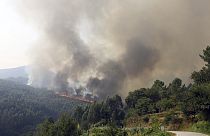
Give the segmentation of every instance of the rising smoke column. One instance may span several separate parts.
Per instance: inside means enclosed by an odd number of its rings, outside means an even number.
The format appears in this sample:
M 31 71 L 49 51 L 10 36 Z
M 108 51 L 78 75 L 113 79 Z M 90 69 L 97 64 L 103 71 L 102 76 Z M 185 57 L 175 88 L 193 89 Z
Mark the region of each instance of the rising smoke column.
M 125 49 L 125 52 L 121 55 L 120 60 L 116 61 L 109 60 L 108 62 L 104 64 L 99 68 L 97 70 L 101 75 L 102 73 L 101 79 L 97 77 L 93 78 L 91 77 L 88 82 L 87 87 L 91 90 L 95 91 L 99 96 L 103 96 L 105 98 L 109 95 L 114 95 L 115 93 L 119 93 L 118 94 L 123 92 L 123 85 L 126 84 L 126 80 L 129 78 L 135 78 L 139 76 L 140 75 L 148 75 L 150 74 L 145 74 L 145 72 L 150 71 L 152 71 L 156 63 L 159 59 L 159 55 L 157 51 L 151 48 L 145 46 L 137 40 L 133 40 L 126 43 L 128 44 Z
M 93 58 L 88 48 L 85 44 L 81 39 L 77 31 L 77 26 L 81 17 L 82 11 L 78 11 L 80 3 L 79 1 L 75 3 L 74 1 L 62 0 L 58 3 L 59 2 L 55 1 L 21 1 L 27 6 L 26 11 L 29 11 L 29 16 L 35 17 L 35 23 L 40 24 L 41 29 L 43 32 L 43 39 L 37 43 L 33 51 L 36 50 L 32 57 L 31 80 L 31 84 L 39 87 L 43 87 L 43 81 L 48 80 L 49 76 L 47 76 L 46 72 L 50 73 L 53 75 L 50 80 L 49 84 L 45 84 L 44 86 L 61 91 L 67 91 L 69 85 L 68 84 L 69 80 L 76 82 L 79 80 L 79 76 L 82 76 L 83 72 L 88 71 L 90 64 L 93 65 L 92 60 Z M 42 79 L 40 82 L 40 78 Z
M 59 90 L 64 90 L 76 84 L 84 86 L 98 94 L 101 98 L 118 93 L 125 96 L 128 91 L 149 85 L 156 79 L 160 79 L 170 82 L 173 78 L 178 77 L 183 78 L 185 82 L 189 82 L 190 73 L 201 65 L 198 55 L 205 46 L 209 43 L 210 37 L 210 31 L 207 30 L 210 26 L 210 0 L 171 0 L 169 1 L 161 0 L 87 0 L 27 0 L 17 0 L 21 13 L 35 25 L 39 27 L 42 33 L 42 38 L 36 43 L 31 56 L 32 70 L 30 75 L 32 84 L 40 87 L 45 86 Z

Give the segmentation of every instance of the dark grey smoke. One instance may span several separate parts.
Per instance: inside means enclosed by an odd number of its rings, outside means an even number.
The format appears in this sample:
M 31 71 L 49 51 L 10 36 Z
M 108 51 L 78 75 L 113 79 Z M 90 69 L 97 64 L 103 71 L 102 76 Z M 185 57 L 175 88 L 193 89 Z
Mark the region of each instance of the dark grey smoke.
M 68 81 L 68 76 L 69 78 L 68 73 L 64 73 L 67 72 L 65 70 L 57 73 L 56 74 L 56 75 L 54 79 L 56 80 L 54 80 L 55 88 L 57 91 L 62 91 L 67 92 L 69 88 L 68 85 L 69 84 Z
M 122 69 L 122 67 L 118 62 L 110 61 L 101 66 L 98 70 L 99 73 L 102 74 L 102 78 L 101 79 L 97 77 L 91 77 L 88 82 L 87 84 L 87 88 L 91 90 L 96 93 L 96 94 L 102 98 L 105 98 L 110 95 L 114 95 L 120 91 L 122 91 L 119 89 L 122 89 L 122 85 L 124 84 L 124 81 L 126 77 L 125 73 Z
M 105 98 L 109 95 L 113 95 L 117 93 L 122 93 L 123 88 L 126 81 L 126 79 L 133 78 L 138 78 L 139 76 L 143 76 L 145 71 L 152 71 L 156 63 L 159 59 L 159 55 L 157 51 L 154 49 L 145 46 L 137 40 L 130 40 L 127 45 L 125 53 L 122 55 L 119 61 L 109 61 L 101 66 L 97 71 L 102 74 L 102 78 L 100 79 L 97 77 L 93 78 L 92 76 L 89 80 L 87 86 L 90 90 L 93 90 L 97 94 L 102 97 Z
M 124 69 L 124 70 L 128 76 L 136 77 L 145 72 L 145 70 L 147 70 L 151 71 L 154 69 L 155 65 L 159 60 L 160 58 L 159 53 L 157 50 L 150 47 L 144 45 L 140 40 L 135 39 L 128 41 L 128 42 L 126 46 L 126 50 L 124 54 L 122 55 L 121 60 L 122 66 Z
M 210 0 L 142 0 L 58 0 L 17 0 L 20 11 L 33 25 L 39 28 L 41 37 L 35 45 L 31 54 L 31 58 L 32 70 L 30 75 L 31 79 L 31 84 L 39 87 L 46 86 L 53 89 L 60 90 L 74 90 L 81 86 L 86 87 L 91 91 L 103 98 L 118 93 L 125 96 L 127 92 L 137 88 L 150 85 L 155 79 L 159 79 L 169 81 L 176 77 L 183 78 L 186 83 L 190 82 L 189 78 L 192 71 L 198 69 L 202 65 L 198 55 L 207 44 L 210 43 L 210 31 L 207 30 L 210 28 Z M 47 73 L 53 73 L 51 76 Z

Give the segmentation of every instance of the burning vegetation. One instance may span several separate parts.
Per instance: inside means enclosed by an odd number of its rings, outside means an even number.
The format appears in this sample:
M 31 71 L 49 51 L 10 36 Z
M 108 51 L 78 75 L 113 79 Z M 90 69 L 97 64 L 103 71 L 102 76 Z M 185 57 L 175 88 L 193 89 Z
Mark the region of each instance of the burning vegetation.
M 56 95 L 58 95 L 62 97 L 68 98 L 69 99 L 81 101 L 87 103 L 95 103 L 93 102 L 97 101 L 98 97 L 89 92 L 87 92 L 87 90 L 76 89 L 75 92 L 77 93 L 72 94 L 72 91 L 60 91 L 56 92 Z

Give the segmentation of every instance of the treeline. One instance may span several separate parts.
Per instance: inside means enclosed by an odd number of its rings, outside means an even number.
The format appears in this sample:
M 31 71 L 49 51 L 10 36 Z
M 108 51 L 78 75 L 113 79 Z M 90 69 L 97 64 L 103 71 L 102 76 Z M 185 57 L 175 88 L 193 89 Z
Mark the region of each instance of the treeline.
M 3 136 L 19 136 L 24 134 L 25 132 L 34 131 L 36 127 L 36 125 L 44 121 L 45 118 L 53 117 L 51 118 L 56 119 L 64 112 L 73 113 L 74 109 L 78 106 L 85 106 L 86 104 L 76 101 L 70 100 L 57 96 L 51 91 L 50 91 L 43 89 L 37 89 L 29 86 L 23 85 L 18 84 L 10 81 L 0 80 L 0 135 Z
M 202 84 L 191 84 L 187 86 L 183 85 L 181 79 L 175 78 L 177 79 L 174 79 L 172 83 L 171 83 L 167 86 L 164 85 L 164 82 L 158 80 L 154 82 L 153 86 L 152 87 L 147 89 L 145 88 L 140 89 L 133 92 L 130 92 L 128 96 L 125 100 L 127 105 L 127 111 L 128 115 L 137 113 L 139 115 L 151 114 L 155 113 L 159 113 L 173 109 L 177 111 L 182 111 L 186 116 L 190 116 L 194 117 L 198 114 L 202 114 L 205 120 L 209 120 L 210 118 L 210 84 L 206 83 Z
M 143 115 L 147 114 L 158 113 L 166 111 L 173 109 L 183 112 L 186 116 L 192 116 L 194 119 L 196 115 L 200 114 L 204 120 L 210 120 L 210 47 L 208 46 L 203 52 L 200 56 L 206 64 L 202 68 L 200 71 L 194 71 L 191 76 L 193 83 L 188 85 L 182 84 L 182 80 L 178 78 L 174 79 L 167 87 L 164 82 L 159 80 L 155 81 L 151 88 L 143 88 L 129 93 L 125 100 L 127 105 L 128 113 L 129 114 L 136 112 L 139 115 Z

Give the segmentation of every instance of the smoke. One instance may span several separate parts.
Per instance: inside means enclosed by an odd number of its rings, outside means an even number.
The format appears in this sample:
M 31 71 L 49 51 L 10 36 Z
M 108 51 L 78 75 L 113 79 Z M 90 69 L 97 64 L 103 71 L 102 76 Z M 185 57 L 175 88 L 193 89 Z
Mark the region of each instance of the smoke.
M 41 39 L 35 44 L 31 54 L 31 68 L 30 81 L 32 85 L 40 87 L 47 87 L 61 91 L 65 91 L 71 88 L 78 88 L 82 86 L 88 89 L 102 98 L 118 93 L 125 96 L 127 92 L 137 88 L 148 86 L 156 79 L 160 79 L 168 82 L 174 78 L 179 77 L 183 79 L 185 83 L 190 82 L 190 73 L 195 70 L 199 69 L 201 62 L 198 56 L 201 51 L 209 43 L 210 37 L 210 31 L 207 30 L 210 26 L 210 0 L 171 0 L 167 1 L 163 0 L 84 0 L 21 0 L 17 0 L 20 13 L 26 17 L 32 24 L 40 30 Z
M 112 61 L 110 61 L 101 66 L 98 70 L 99 73 L 102 74 L 102 78 L 101 79 L 97 77 L 91 77 L 88 82 L 87 87 L 101 97 L 105 98 L 109 95 L 112 95 L 118 92 L 121 88 L 124 83 L 126 76 L 124 72 L 121 67 L 121 65 L 116 62 Z
M 152 71 L 155 65 L 159 60 L 159 52 L 156 50 L 152 48 L 146 46 L 142 43 L 140 43 L 140 41 L 136 39 L 128 42 L 126 46 L 126 50 L 124 54 L 122 56 L 120 60 L 121 64 L 122 62 L 122 68 L 123 66 L 124 70 L 128 76 L 135 77 L 139 75 L 142 75 L 145 71 L 146 70 Z

